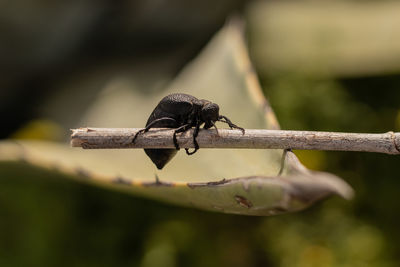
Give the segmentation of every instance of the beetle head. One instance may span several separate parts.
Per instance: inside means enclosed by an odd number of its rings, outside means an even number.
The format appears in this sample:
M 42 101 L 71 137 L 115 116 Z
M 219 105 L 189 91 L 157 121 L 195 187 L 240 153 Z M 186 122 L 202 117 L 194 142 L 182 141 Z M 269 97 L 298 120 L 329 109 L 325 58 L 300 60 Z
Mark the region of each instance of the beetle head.
M 211 128 L 214 124 L 214 122 L 218 120 L 219 116 L 219 107 L 217 104 L 210 102 L 206 102 L 203 106 L 201 110 L 201 120 L 205 122 L 205 126 L 203 127 L 206 129 Z

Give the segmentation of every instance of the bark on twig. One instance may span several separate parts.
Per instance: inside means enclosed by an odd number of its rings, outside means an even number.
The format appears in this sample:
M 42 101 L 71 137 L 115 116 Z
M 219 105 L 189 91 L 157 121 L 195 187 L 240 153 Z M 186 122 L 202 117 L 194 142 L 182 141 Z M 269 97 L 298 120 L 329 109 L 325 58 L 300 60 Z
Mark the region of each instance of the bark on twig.
M 400 133 L 389 132 L 381 134 L 348 133 L 305 131 L 266 130 L 256 129 L 246 129 L 244 136 L 240 130 L 219 129 L 217 134 L 215 129 L 206 130 L 202 129 L 197 138 L 200 148 L 236 148 L 259 149 L 287 149 L 310 150 L 356 151 L 373 152 L 391 154 L 400 154 Z M 174 129 L 152 129 L 148 132 L 139 134 L 134 143 L 132 143 L 133 137 L 140 128 L 80 128 L 78 129 L 72 129 L 71 142 L 71 146 L 89 149 L 134 148 L 175 148 L 172 138 Z M 177 139 L 181 148 L 194 148 L 192 137 L 193 129 L 177 134 Z

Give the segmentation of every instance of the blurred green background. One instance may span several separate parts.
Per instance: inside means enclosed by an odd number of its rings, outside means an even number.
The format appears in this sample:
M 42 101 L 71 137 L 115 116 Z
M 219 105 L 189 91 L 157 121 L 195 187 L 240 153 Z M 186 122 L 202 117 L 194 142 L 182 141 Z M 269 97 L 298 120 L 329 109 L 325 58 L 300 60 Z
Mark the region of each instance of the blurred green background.
M 277 115 L 283 129 L 372 132 L 400 131 L 400 4 L 394 1 L 262 1 L 184 1 L 178 0 L 144 1 L 21 1 L 0 2 L 0 108 L 2 117 L 1 138 L 31 138 L 68 142 L 68 128 L 78 127 L 79 114 L 85 111 L 111 79 L 117 76 L 129 76 L 137 85 L 131 90 L 141 90 L 145 93 L 160 90 L 191 60 L 231 15 L 242 15 L 246 23 L 246 33 L 251 55 L 265 92 Z M 217 214 L 172 206 L 74 182 L 68 179 L 55 179 L 47 172 L 32 167 L 18 168 L 2 163 L 3 174 L 0 178 L 0 266 L 398 266 L 400 259 L 400 231 L 398 227 L 400 205 L 397 199 L 400 182 L 398 157 L 376 154 L 345 152 L 295 151 L 299 158 L 308 168 L 334 173 L 349 182 L 356 191 L 356 198 L 348 203 L 336 197 L 296 214 L 264 218 Z

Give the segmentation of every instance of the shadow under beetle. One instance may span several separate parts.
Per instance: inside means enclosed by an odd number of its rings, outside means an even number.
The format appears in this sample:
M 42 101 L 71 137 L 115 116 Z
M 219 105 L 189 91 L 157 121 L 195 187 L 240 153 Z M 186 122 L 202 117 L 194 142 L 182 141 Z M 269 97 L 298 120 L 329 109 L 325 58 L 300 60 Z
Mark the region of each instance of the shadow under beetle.
M 175 155 L 180 148 L 179 147 L 176 136 L 177 133 L 184 132 L 193 127 L 195 127 L 193 134 L 194 151 L 190 152 L 188 148 L 185 148 L 187 154 L 190 155 L 194 154 L 199 148 L 196 138 L 200 130 L 200 126 L 204 123 L 204 130 L 213 127 L 217 128 L 215 124 L 216 121 L 227 123 L 231 129 L 235 128 L 241 130 L 244 135 L 245 130 L 244 129 L 234 124 L 226 117 L 219 114 L 219 107 L 218 105 L 207 100 L 200 100 L 193 96 L 181 93 L 175 93 L 164 97 L 155 108 L 148 119 L 145 128 L 138 131 L 132 141 L 133 144 L 138 134 L 145 132 L 152 128 L 175 128 L 173 136 L 173 141 L 176 149 L 144 149 L 145 153 L 149 156 L 158 169 L 162 169 Z

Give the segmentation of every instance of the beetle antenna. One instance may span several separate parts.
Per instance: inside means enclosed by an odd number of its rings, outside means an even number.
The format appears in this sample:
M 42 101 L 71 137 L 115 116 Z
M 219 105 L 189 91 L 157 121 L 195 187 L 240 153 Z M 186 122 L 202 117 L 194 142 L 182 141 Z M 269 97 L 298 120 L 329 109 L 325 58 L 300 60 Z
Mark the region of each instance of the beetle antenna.
M 218 121 L 228 124 L 231 129 L 237 129 L 241 130 L 243 135 L 245 134 L 245 132 L 244 128 L 242 128 L 232 123 L 226 116 L 220 115 L 218 119 Z

